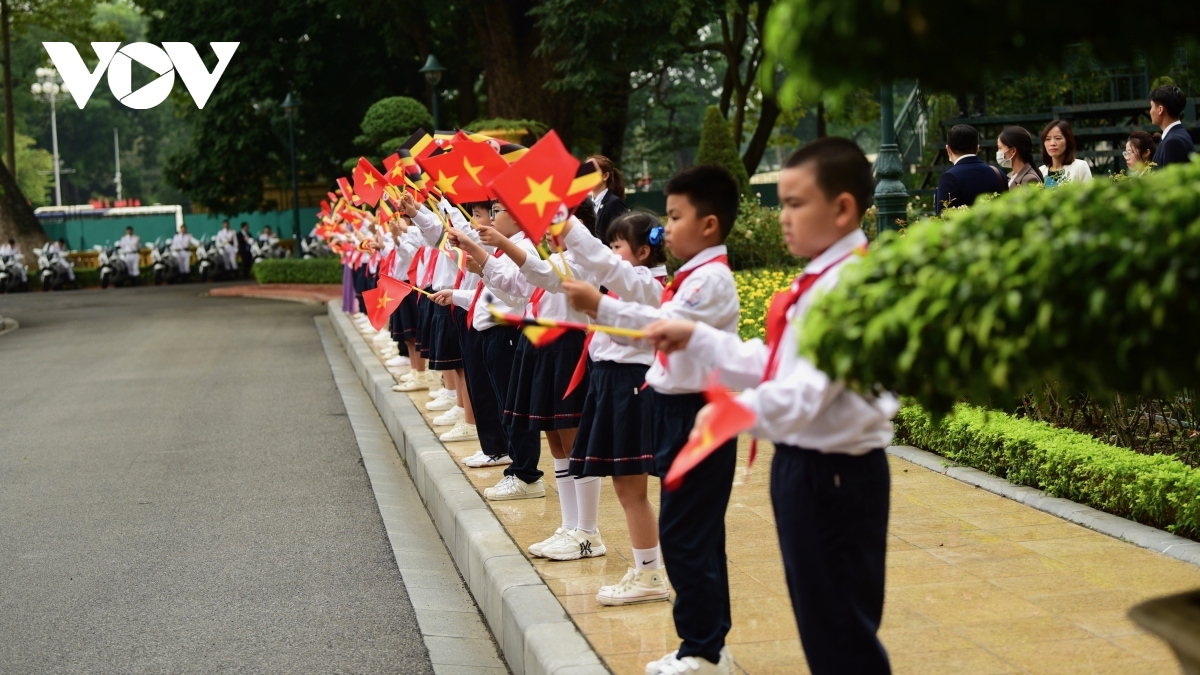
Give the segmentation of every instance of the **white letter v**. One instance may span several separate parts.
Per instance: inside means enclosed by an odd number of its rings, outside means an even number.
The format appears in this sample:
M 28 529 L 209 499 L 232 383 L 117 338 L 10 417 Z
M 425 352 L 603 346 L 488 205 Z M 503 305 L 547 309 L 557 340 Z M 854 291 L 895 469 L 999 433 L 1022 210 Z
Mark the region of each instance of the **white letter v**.
M 68 42 L 43 42 L 43 45 L 79 108 L 83 109 L 107 67 L 120 46 L 120 42 L 92 42 L 91 45 L 99 60 L 98 64 L 94 72 L 89 72 L 75 46 Z
M 236 42 L 210 42 L 210 46 L 219 60 L 210 74 L 194 46 L 185 42 L 163 42 L 162 44 L 198 108 L 202 110 L 240 43 Z

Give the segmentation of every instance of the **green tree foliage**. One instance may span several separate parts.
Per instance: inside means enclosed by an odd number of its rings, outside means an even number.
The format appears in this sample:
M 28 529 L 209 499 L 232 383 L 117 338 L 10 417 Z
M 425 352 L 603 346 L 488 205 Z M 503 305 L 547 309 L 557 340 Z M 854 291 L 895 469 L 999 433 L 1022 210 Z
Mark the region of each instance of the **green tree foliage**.
M 1118 182 L 1101 180 L 1049 190 L 1024 188 L 952 215 L 947 220 L 916 223 L 901 236 L 882 240 L 863 261 L 846 269 L 837 288 L 818 300 L 806 321 L 801 346 L 825 372 L 861 387 L 881 385 L 915 397 L 934 414 L 943 414 L 957 401 L 1007 406 L 1052 380 L 1068 391 L 1084 391 L 1101 400 L 1116 393 L 1166 396 L 1200 384 L 1200 365 L 1194 337 L 1200 328 L 1200 296 L 1194 292 L 1200 272 L 1200 161 L 1159 171 L 1141 179 Z
M 880 80 L 918 78 L 929 88 L 954 90 L 982 84 L 990 77 L 1030 68 L 1053 73 L 1076 43 L 1088 43 L 1100 59 L 1127 60 L 1136 49 L 1144 49 L 1151 58 L 1170 61 L 1177 38 L 1191 38 L 1200 32 L 1200 16 L 1187 12 L 1148 31 L 1131 31 L 1127 23 L 1112 20 L 1112 16 L 1088 0 L 1068 0 L 1050 5 L 1032 0 L 1010 0 L 1002 4 L 946 0 L 779 0 L 772 9 L 765 33 L 768 61 L 781 65 L 788 75 L 781 92 L 784 99 L 839 98 L 856 86 L 874 87 Z M 960 44 L 970 48 L 955 49 Z
M 697 160 L 697 164 L 714 164 L 726 168 L 737 181 L 741 195 L 750 195 L 749 178 L 731 134 L 729 124 L 716 106 L 709 106 L 706 111 L 701 132 Z
M 361 125 L 362 135 L 355 139 L 355 144 L 369 152 L 375 152 L 384 155 L 394 152 L 399 145 L 420 127 L 433 131 L 433 117 L 423 104 L 412 98 L 400 96 L 394 96 L 381 99 L 370 106 L 364 115 Z
M 17 169 L 16 180 L 21 191 L 30 201 L 34 207 L 46 205 L 52 202 L 51 191 L 53 187 L 53 157 L 49 151 L 37 147 L 33 138 L 18 133 L 15 138 L 16 162 Z

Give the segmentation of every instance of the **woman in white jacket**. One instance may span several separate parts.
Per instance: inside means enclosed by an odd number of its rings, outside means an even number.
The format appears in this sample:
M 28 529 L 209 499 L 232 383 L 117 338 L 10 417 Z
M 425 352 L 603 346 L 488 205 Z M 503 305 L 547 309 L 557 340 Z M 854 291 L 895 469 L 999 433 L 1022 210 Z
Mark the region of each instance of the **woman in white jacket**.
M 1045 187 L 1050 188 L 1063 183 L 1084 183 L 1092 180 L 1090 168 L 1086 161 L 1075 158 L 1076 142 L 1070 122 L 1064 120 L 1056 120 L 1049 123 L 1043 130 L 1041 135 L 1043 164 L 1040 168 L 1041 173 L 1045 180 Z

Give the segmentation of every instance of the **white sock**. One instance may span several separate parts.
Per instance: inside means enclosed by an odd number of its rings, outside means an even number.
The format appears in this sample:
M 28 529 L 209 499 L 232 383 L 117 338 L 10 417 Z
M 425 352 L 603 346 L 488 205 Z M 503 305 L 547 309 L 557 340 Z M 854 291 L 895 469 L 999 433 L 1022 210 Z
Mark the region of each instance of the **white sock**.
M 601 479 L 596 476 L 575 479 L 575 487 L 578 515 L 578 528 L 594 536 L 598 531 L 598 515 L 601 487 Z
M 575 479 L 568 474 L 569 458 L 559 459 L 553 459 L 556 476 L 556 482 L 559 493 L 560 507 L 562 514 L 562 530 L 567 531 L 575 529 L 578 525 L 577 499 L 575 489 Z
M 635 560 L 636 571 L 662 569 L 660 548 L 656 545 L 654 548 L 648 549 L 632 549 Z
M 454 390 L 444 389 L 445 392 L 443 396 L 447 398 L 456 398 L 456 391 Z

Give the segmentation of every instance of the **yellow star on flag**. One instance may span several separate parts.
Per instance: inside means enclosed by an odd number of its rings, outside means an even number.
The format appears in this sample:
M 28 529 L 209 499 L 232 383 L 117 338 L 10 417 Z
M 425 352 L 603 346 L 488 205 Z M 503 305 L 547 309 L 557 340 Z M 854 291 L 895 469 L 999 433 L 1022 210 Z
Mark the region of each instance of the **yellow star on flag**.
M 471 177 L 477 184 L 482 185 L 481 181 L 479 180 L 478 175 L 483 169 L 483 165 L 475 166 L 471 165 L 468 159 L 464 157 L 463 162 L 465 170 L 469 173 Z
M 404 172 L 403 167 L 401 162 L 397 162 L 393 167 L 390 173 L 392 177 L 398 177 L 402 176 Z
M 546 204 L 554 202 L 560 202 L 561 198 L 553 193 L 550 188 L 553 180 L 553 174 L 540 183 L 536 182 L 530 177 L 525 177 L 531 192 L 519 203 L 523 205 L 528 204 L 535 204 L 537 208 L 539 217 L 543 217 Z
M 457 191 L 453 189 L 453 184 L 458 180 L 459 176 L 455 176 L 447 178 L 443 171 L 438 170 L 439 177 L 436 182 L 437 186 L 444 192 L 453 195 L 457 195 Z
M 364 184 L 368 187 L 373 187 L 376 182 L 377 182 L 373 175 L 369 173 L 363 172 L 363 180 Z
M 382 309 L 386 307 L 388 303 L 389 303 L 393 300 L 388 297 L 386 291 L 379 297 L 377 308 Z

